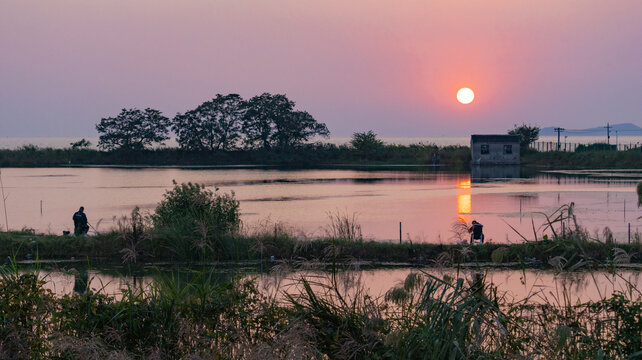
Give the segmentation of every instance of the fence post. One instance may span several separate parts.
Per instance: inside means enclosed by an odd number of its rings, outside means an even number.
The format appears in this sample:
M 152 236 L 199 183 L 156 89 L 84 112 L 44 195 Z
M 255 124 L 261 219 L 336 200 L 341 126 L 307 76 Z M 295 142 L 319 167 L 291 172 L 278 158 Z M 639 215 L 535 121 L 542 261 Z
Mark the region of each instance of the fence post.
M 402 223 L 400 220 L 399 225 L 399 242 L 401 245 L 402 241 Z

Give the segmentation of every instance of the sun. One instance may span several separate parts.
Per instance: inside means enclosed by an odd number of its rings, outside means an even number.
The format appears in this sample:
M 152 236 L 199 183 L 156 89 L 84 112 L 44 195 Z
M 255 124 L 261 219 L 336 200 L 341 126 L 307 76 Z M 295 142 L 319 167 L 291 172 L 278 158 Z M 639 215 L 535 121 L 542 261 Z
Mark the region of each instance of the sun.
M 468 104 L 472 102 L 475 96 L 473 91 L 469 88 L 464 87 L 464 88 L 459 89 L 457 93 L 457 99 L 460 103 L 464 104 Z

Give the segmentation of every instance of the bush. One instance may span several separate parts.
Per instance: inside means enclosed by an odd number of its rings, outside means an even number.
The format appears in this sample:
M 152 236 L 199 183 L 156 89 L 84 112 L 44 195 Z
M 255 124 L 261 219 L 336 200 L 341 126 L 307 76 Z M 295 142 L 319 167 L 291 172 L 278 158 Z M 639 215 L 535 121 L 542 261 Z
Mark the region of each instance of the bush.
M 177 184 L 174 180 L 174 188 L 166 193 L 151 218 L 156 231 L 169 234 L 173 243 L 169 246 L 183 259 L 190 258 L 195 249 L 204 254 L 210 254 L 220 249 L 223 239 L 235 234 L 238 230 L 240 224 L 239 203 L 235 200 L 233 192 L 229 194 L 220 194 L 217 187 L 214 192 L 206 189 L 204 185 L 188 183 Z
M 598 151 L 616 151 L 616 145 L 612 145 L 603 143 L 593 143 L 595 144 L 590 144 L 586 145 L 582 144 L 578 145 L 575 151 L 577 152 Z

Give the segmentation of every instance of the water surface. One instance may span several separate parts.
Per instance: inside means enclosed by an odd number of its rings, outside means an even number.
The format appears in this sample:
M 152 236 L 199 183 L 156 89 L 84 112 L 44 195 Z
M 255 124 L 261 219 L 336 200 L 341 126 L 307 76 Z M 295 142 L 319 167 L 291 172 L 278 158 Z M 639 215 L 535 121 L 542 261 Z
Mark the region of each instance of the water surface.
M 601 233 L 606 225 L 615 232 L 618 241 L 627 241 L 629 222 L 633 233 L 640 230 L 640 217 L 642 213 L 638 207 L 634 184 L 642 178 L 641 172 L 546 173 L 527 178 L 472 180 L 470 174 L 427 171 L 290 170 L 250 169 L 213 169 L 203 170 L 170 168 L 152 169 L 77 168 L 6 168 L 2 170 L 9 226 L 13 229 L 32 228 L 38 231 L 59 234 L 64 230 L 72 230 L 72 215 L 80 206 L 84 206 L 94 230 L 105 231 L 116 226 L 119 218 L 129 214 L 136 205 L 145 212 L 152 211 L 172 185 L 172 181 L 201 183 L 224 192 L 234 191 L 240 203 L 242 218 L 247 228 L 271 226 L 275 222 L 285 223 L 302 236 L 320 236 L 325 234 L 331 213 L 355 214 L 365 237 L 382 240 L 399 241 L 399 222 L 403 241 L 442 243 L 455 242 L 452 226 L 459 220 L 470 222 L 474 219 L 483 224 L 487 240 L 495 242 L 519 242 L 523 239 L 511 227 L 532 240 L 534 223 L 536 229 L 545 221 L 542 213 L 550 213 L 562 205 L 574 202 L 578 221 L 592 233 Z M 3 212 L 0 216 L 0 226 L 5 227 Z
M 521 301 L 528 298 L 530 303 L 573 304 L 599 300 L 610 296 L 615 292 L 627 293 L 634 298 L 641 296 L 637 289 L 642 288 L 642 272 L 635 270 L 619 270 L 614 274 L 603 270 L 559 273 L 549 270 L 529 269 L 523 270 L 489 269 L 480 271 L 485 275 L 486 283 L 498 289 L 500 295 L 510 302 Z M 118 297 L 128 288 L 149 289 L 150 284 L 171 278 L 179 284 L 183 281 L 188 281 L 193 274 L 192 269 L 174 270 L 149 269 L 134 276 L 128 272 L 89 270 L 91 271 L 44 271 L 40 274 L 47 280 L 46 287 L 58 295 L 69 294 L 78 289 L 79 283 L 88 283 L 92 290 Z M 416 272 L 442 279 L 446 278 L 455 279 L 462 278 L 469 282 L 479 270 L 461 269 L 463 270 L 430 268 L 397 268 L 342 271 L 337 272 L 337 286 L 342 293 L 354 295 L 358 289 L 375 298 L 383 297 L 388 290 L 403 283 L 408 274 Z M 300 279 L 306 279 L 312 283 L 329 284 L 331 276 L 328 272 L 319 271 L 285 270 L 277 267 L 272 271 L 262 274 L 244 269 L 200 269 L 204 271 L 213 271 L 214 277 L 219 281 L 228 281 L 235 277 L 243 277 L 249 279 L 256 279 L 259 288 L 262 292 L 284 299 L 283 293 L 298 294 L 302 291 Z M 314 288 L 320 290 L 319 285 Z

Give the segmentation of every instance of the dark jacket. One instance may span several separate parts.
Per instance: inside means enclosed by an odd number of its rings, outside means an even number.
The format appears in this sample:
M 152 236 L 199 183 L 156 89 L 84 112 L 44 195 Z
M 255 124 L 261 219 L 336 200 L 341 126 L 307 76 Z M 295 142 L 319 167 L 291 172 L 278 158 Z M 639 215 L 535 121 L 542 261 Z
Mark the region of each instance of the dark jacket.
M 80 225 L 86 225 L 88 222 L 87 218 L 85 213 L 79 211 L 75 213 L 74 214 L 72 218 L 74 222 L 74 226 L 76 227 Z
M 482 233 L 483 225 L 479 223 L 474 223 L 472 227 L 469 230 L 472 232 L 474 240 L 475 239 L 481 239 Z

